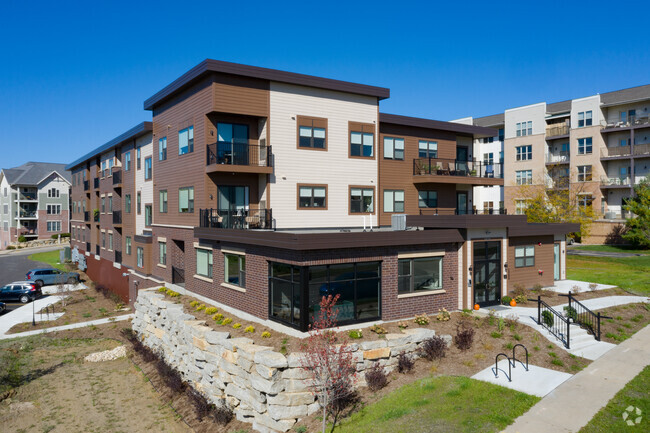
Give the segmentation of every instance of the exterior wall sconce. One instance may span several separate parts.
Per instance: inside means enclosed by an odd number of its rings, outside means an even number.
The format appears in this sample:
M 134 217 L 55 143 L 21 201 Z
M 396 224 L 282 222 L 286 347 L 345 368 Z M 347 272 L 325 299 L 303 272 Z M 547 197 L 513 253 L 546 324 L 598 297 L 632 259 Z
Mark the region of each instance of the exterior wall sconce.
M 540 269 L 539 268 L 538 273 L 541 277 L 543 275 L 543 271 L 544 270 Z

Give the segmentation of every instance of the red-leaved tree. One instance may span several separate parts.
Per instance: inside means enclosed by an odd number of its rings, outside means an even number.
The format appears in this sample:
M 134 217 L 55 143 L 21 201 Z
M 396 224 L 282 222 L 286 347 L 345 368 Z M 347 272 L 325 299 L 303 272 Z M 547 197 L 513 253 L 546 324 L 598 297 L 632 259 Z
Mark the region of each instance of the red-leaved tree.
M 356 377 L 356 369 L 351 350 L 345 337 L 339 343 L 333 330 L 337 325 L 338 309 L 334 308 L 340 295 L 322 297 L 318 317 L 314 317 L 305 346 L 302 367 L 308 374 L 312 391 L 317 397 L 322 410 L 323 419 L 322 424 L 322 432 L 325 433 L 327 416 L 331 413 L 354 393 L 354 384 Z M 336 416 L 333 423 L 336 424 Z

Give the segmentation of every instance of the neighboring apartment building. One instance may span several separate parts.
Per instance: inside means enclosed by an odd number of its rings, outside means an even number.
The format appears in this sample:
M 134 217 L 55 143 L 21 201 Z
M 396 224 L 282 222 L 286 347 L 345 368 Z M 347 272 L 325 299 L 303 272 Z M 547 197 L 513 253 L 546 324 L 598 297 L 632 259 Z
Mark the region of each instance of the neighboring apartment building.
M 627 216 L 622 206 L 628 198 L 633 196 L 633 187 L 650 173 L 650 84 L 551 104 L 542 103 L 508 109 L 504 113 L 485 117 L 459 119 L 458 122 L 499 129 L 499 137 L 476 139 L 474 145 L 477 156 L 495 153 L 500 146 L 504 164 L 504 185 L 501 192 L 507 213 L 523 214 L 526 205 L 525 199 L 521 194 L 521 185 L 542 185 L 549 189 L 571 189 L 577 196 L 578 202 L 584 206 L 591 205 L 600 220 L 619 224 Z M 495 192 L 486 187 L 478 187 L 473 191 L 478 198 Z M 486 201 L 481 199 L 477 201 L 477 207 Z
M 72 245 L 87 254 L 88 275 L 133 303 L 139 289 L 165 284 L 199 294 L 261 319 L 271 319 L 301 330 L 306 330 L 323 294 L 340 294 L 339 319 L 343 323 L 407 317 L 420 313 L 498 303 L 512 283 L 549 285 L 564 277 L 564 234 L 577 229 L 575 225 L 532 225 L 522 216 L 474 215 L 472 188 L 478 185 L 504 185 L 499 161 L 474 161 L 471 144 L 478 139 L 498 134 L 489 128 L 379 113 L 380 101 L 390 96 L 388 89 L 207 59 L 144 102 L 145 109 L 152 111 L 154 121 L 141 124 L 70 164 L 74 179 Z
M 69 232 L 69 207 L 71 180 L 70 174 L 65 168 L 65 164 L 29 162 L 17 167 L 0 170 L 0 249 L 5 249 L 8 245 L 18 242 L 19 236 L 24 236 L 27 240 L 48 239 L 53 235 Z

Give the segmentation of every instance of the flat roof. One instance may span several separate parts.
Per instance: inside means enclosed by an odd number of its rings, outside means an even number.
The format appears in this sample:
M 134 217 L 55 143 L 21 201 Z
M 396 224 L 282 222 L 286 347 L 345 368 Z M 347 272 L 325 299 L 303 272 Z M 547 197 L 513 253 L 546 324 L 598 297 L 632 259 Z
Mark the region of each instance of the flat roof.
M 563 234 L 579 231 L 581 225 L 577 223 L 528 223 L 526 215 L 407 215 L 406 221 L 406 225 L 410 227 L 422 227 L 426 229 L 445 229 L 500 228 L 507 228 L 509 237 L 516 236 Z
M 492 128 L 444 121 L 390 114 L 380 112 L 379 117 L 380 124 L 385 123 L 409 126 L 429 129 L 433 129 L 453 132 L 470 135 L 476 137 L 492 137 L 497 135 L 498 131 Z
M 380 99 L 390 98 L 390 89 L 308 75 L 284 71 L 216 60 L 206 59 L 152 96 L 144 101 L 144 110 L 151 110 L 157 105 L 211 72 L 215 72 L 262 79 L 266 80 L 300 85 L 376 97 Z
M 143 122 L 95 149 L 74 161 L 66 166 L 66 170 L 70 170 L 83 163 L 107 151 L 128 140 L 136 138 L 145 134 L 153 130 L 153 124 L 149 121 L 145 121 Z

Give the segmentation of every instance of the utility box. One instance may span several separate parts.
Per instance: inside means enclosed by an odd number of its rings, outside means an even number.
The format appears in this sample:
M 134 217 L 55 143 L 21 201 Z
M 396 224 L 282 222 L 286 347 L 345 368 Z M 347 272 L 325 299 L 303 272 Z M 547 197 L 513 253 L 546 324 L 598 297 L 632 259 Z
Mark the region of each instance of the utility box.
M 394 231 L 402 231 L 406 230 L 406 214 L 394 214 L 392 215 L 391 216 L 391 229 Z

